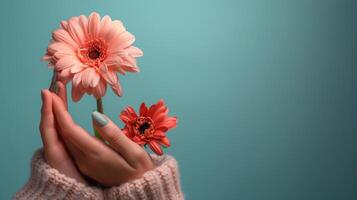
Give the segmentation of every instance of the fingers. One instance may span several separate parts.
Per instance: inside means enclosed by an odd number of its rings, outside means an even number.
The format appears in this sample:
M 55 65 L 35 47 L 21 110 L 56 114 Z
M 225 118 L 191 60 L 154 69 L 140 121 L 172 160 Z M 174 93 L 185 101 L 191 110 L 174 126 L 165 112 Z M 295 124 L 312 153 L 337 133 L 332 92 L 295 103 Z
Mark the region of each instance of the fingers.
M 65 138 L 61 138 L 63 142 L 64 142 L 67 149 L 69 151 L 72 158 L 72 159 L 77 160 L 80 158 L 83 158 L 85 154 L 73 144 L 67 139 Z
M 122 133 L 121 129 L 114 124 L 109 118 L 102 114 L 96 111 L 92 113 L 92 116 L 95 128 L 103 138 L 105 140 L 109 143 L 112 148 L 122 155 L 123 158 L 129 163 L 133 165 L 135 165 L 136 161 L 144 156 L 147 156 L 145 152 L 140 146 L 133 142 L 127 137 Z
M 67 139 L 73 144 L 77 146 L 78 148 L 84 152 L 93 151 L 97 148 L 98 142 L 97 140 L 92 137 L 83 129 L 79 126 L 75 124 L 71 116 L 67 110 L 63 102 L 57 95 L 53 94 L 52 93 L 53 103 L 53 109 L 55 118 L 61 131 L 62 136 Z
M 64 104 L 66 109 L 68 110 L 68 106 L 67 93 L 66 87 L 62 82 L 58 81 L 56 82 L 58 89 L 58 96 L 60 97 Z
M 41 93 L 43 104 L 42 102 L 41 115 L 40 128 L 41 136 L 44 147 L 45 148 L 52 146 L 58 142 L 58 137 L 57 132 L 55 126 L 55 121 L 54 116 L 52 110 L 52 97 L 51 93 L 47 90 L 42 90 Z

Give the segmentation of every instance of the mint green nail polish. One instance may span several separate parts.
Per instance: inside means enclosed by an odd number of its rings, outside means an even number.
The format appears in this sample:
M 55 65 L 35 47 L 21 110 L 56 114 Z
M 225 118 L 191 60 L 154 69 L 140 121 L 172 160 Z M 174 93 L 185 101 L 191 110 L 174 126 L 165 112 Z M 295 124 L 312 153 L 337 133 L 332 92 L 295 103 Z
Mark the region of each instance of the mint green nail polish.
M 109 120 L 105 117 L 106 116 L 96 111 L 95 111 L 93 112 L 92 113 L 92 117 L 96 125 L 98 125 L 99 127 L 106 126 L 104 125 L 108 124 Z

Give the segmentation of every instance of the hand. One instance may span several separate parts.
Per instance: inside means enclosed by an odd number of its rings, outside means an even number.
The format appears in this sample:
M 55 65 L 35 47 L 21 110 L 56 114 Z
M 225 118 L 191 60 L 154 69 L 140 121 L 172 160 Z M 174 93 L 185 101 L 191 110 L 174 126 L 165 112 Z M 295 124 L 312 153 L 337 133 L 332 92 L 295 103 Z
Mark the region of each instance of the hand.
M 63 101 L 59 97 L 52 93 L 53 99 L 53 107 L 56 120 L 61 131 L 61 135 L 65 142 L 78 167 L 82 173 L 90 177 L 105 186 L 109 186 L 120 185 L 120 184 L 139 177 L 145 172 L 154 168 L 152 160 L 143 148 L 126 137 L 118 127 L 110 120 L 106 116 L 102 115 L 104 121 L 95 123 L 95 128 L 109 144 L 109 146 L 103 142 L 92 136 L 74 122 Z
M 85 183 L 84 179 L 77 169 L 69 154 L 68 154 L 64 144 L 61 140 L 59 136 L 60 130 L 56 126 L 55 119 L 52 108 L 53 98 L 52 98 L 54 94 L 47 90 L 43 90 L 41 93 L 43 104 L 42 103 L 40 128 L 41 136 L 44 148 L 44 154 L 46 162 L 52 167 L 56 169 L 67 176 L 75 179 L 80 182 Z M 66 93 L 64 85 L 61 83 L 58 84 L 59 91 L 59 95 L 61 98 L 66 99 Z

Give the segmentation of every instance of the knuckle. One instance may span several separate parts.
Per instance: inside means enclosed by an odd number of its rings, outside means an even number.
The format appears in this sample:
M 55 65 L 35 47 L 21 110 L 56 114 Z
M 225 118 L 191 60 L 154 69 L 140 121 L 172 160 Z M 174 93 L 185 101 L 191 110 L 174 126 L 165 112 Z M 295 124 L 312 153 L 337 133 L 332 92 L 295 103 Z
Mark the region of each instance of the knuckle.
M 97 163 L 102 161 L 102 159 L 106 156 L 103 153 L 96 150 L 90 150 L 86 153 L 88 154 L 86 155 L 88 159 L 89 159 L 94 163 L 96 163 L 97 161 Z
M 42 132 L 48 130 L 48 128 L 54 127 L 54 120 L 53 116 L 49 115 L 50 116 L 46 116 L 41 119 L 39 125 L 39 130 Z
M 60 127 L 61 132 L 67 135 L 71 132 L 71 129 L 68 127 L 62 127 L 61 129 Z
M 73 131 L 74 127 L 75 128 L 74 124 L 73 124 L 69 122 L 70 123 L 65 123 L 62 128 L 61 128 L 63 132 L 68 133 L 72 131 Z
M 138 160 L 143 160 L 145 159 L 147 155 L 145 151 L 144 150 L 140 148 L 141 149 L 135 149 L 133 152 L 133 156 Z
M 135 165 L 139 166 L 143 165 L 147 162 L 148 158 L 148 156 L 145 150 L 141 149 L 137 149 L 132 152 L 132 160 L 135 164 Z
M 44 127 L 42 122 L 40 122 L 39 126 L 39 130 L 42 134 L 44 131 Z
M 119 146 L 121 142 L 121 138 L 114 134 L 110 134 L 109 136 L 108 134 L 109 139 L 113 145 L 117 147 L 118 146 Z
M 59 149 L 57 145 L 47 145 L 45 148 L 45 152 L 49 155 L 53 156 L 51 157 L 56 157 L 56 153 L 60 150 Z
M 53 129 L 50 128 L 52 127 L 48 127 L 46 126 L 42 123 L 40 123 L 39 128 L 39 130 L 41 134 L 45 134 Z

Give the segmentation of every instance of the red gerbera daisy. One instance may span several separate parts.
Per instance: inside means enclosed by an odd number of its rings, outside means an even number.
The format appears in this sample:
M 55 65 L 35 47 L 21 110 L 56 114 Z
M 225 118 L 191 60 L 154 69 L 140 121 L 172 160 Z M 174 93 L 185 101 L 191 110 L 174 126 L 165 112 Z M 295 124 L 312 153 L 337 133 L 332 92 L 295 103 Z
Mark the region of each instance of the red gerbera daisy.
M 130 106 L 124 109 L 121 114 L 120 118 L 125 124 L 123 131 L 131 140 L 142 146 L 148 144 L 151 149 L 158 155 L 162 155 L 163 153 L 161 146 L 162 145 L 166 147 L 170 147 L 170 141 L 166 136 L 166 132 L 170 129 L 175 128 L 177 123 L 177 118 L 168 116 L 169 111 L 165 104 L 163 100 L 159 100 L 158 103 L 153 105 L 149 109 L 143 102 L 140 107 L 139 114 L 138 116 L 134 109 Z

